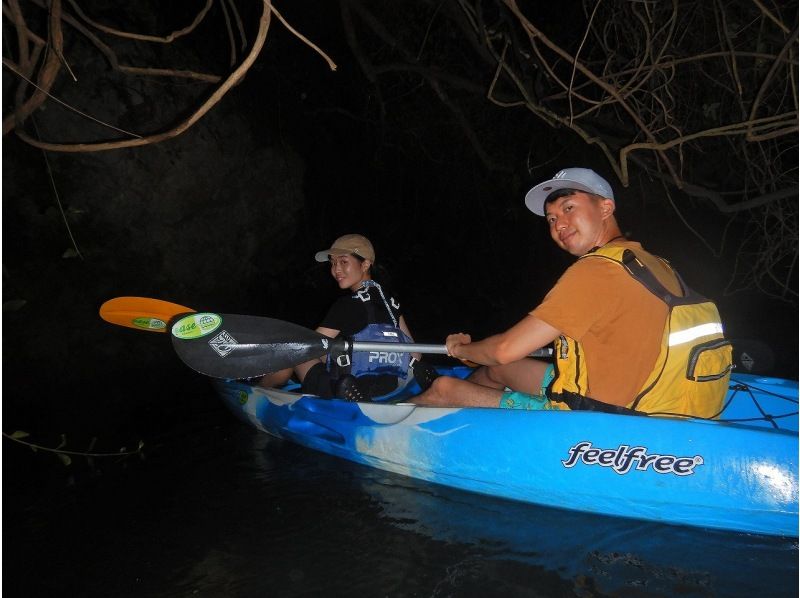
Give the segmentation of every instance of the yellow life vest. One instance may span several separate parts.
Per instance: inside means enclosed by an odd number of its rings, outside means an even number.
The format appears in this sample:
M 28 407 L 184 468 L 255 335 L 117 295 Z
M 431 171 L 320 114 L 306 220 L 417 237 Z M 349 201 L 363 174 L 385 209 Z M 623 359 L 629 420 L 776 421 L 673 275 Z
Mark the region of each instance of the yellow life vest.
M 666 304 L 669 309 L 661 344 L 661 350 L 651 373 L 634 399 L 625 407 L 617 407 L 586 397 L 589 378 L 583 348 L 579 342 L 564 335 L 555 341 L 555 359 L 557 376 L 550 389 L 550 399 L 566 402 L 572 409 L 593 409 L 615 412 L 632 412 L 642 414 L 675 415 L 711 418 L 719 415 L 728 387 L 730 372 L 733 368 L 731 343 L 724 337 L 719 313 L 714 303 L 688 288 L 675 272 L 685 295 L 677 297 L 668 291 L 630 249 L 616 246 L 602 247 L 584 255 L 581 259 L 592 257 L 607 259 L 617 263 L 646 288 Z

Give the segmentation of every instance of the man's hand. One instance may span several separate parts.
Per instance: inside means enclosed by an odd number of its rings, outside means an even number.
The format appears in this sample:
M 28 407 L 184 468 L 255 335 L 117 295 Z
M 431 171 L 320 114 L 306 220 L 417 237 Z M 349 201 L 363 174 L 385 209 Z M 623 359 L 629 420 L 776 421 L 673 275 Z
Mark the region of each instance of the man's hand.
M 448 354 L 450 356 L 460 360 L 466 365 L 470 367 L 477 367 L 479 364 L 463 358 L 456 354 L 460 347 L 471 343 L 471 335 L 464 333 L 456 333 L 448 336 L 445 343 L 447 348 Z
M 453 334 L 447 337 L 446 344 L 448 355 L 455 357 L 471 367 L 477 364 L 490 366 L 507 364 L 528 357 L 534 351 L 551 343 L 561 333 L 555 328 L 530 314 L 506 331 L 472 343 L 470 335 L 463 333 Z

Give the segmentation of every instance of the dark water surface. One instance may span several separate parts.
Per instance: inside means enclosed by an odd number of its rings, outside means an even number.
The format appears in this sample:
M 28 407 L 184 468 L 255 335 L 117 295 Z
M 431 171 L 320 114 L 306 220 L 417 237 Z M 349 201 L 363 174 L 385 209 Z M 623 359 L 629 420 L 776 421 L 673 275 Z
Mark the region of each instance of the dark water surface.
M 228 596 L 426 596 L 798 596 L 798 541 L 666 526 L 585 515 L 528 506 L 446 489 L 342 461 L 269 437 L 239 422 L 209 396 L 196 411 L 189 411 L 150 443 L 145 457 L 104 465 L 92 475 L 77 476 L 70 485 L 44 478 L 35 487 L 20 485 L 4 474 L 3 588 L 10 596 L 153 597 Z M 14 457 L 15 448 L 5 444 L 4 460 Z

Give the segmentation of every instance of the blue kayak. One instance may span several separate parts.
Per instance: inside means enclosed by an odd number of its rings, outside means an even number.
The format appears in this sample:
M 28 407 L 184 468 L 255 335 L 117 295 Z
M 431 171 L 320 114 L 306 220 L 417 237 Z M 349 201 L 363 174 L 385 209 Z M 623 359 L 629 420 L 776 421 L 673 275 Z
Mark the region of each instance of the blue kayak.
M 264 432 L 337 457 L 422 480 L 495 497 L 584 512 L 667 523 L 778 536 L 798 537 L 798 383 L 785 379 L 738 374 L 732 377 L 724 411 L 718 420 L 641 417 L 582 411 L 526 411 L 485 408 L 424 408 L 405 402 L 420 390 L 413 385 L 384 401 L 361 404 L 302 395 L 297 384 L 278 389 L 257 388 L 237 381 L 213 380 L 217 392 L 236 415 Z M 472 371 L 465 367 L 439 368 L 441 374 L 465 377 Z

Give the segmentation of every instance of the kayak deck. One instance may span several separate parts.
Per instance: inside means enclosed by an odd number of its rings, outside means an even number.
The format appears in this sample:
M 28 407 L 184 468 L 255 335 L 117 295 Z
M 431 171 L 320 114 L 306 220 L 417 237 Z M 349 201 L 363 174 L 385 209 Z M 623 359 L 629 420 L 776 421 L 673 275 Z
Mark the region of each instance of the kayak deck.
M 414 385 L 374 403 L 353 403 L 301 395 L 295 385 L 279 389 L 264 389 L 233 381 L 213 381 L 220 395 L 235 414 L 262 431 L 335 456 L 418 479 L 508 499 L 599 514 L 762 534 L 797 537 L 798 531 L 798 451 L 797 382 L 744 374 L 733 376 L 724 411 L 719 420 L 640 417 L 581 411 L 522 411 L 487 408 L 423 408 L 407 402 L 418 389 Z M 470 368 L 448 368 L 441 373 L 466 377 Z

